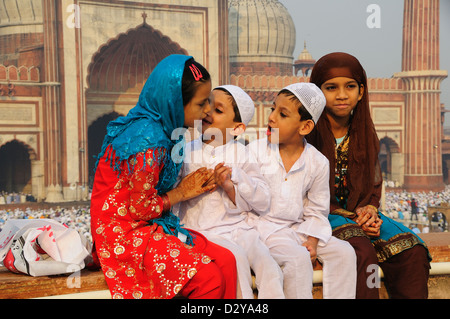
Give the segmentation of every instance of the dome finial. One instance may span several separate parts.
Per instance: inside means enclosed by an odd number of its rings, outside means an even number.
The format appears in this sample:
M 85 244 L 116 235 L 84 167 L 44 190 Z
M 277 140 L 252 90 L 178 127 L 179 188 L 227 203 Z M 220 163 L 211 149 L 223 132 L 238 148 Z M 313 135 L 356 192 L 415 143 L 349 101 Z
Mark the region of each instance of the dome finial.
M 142 16 L 143 20 L 143 24 L 145 25 L 146 23 L 147 25 L 146 20 L 148 16 L 146 13 L 147 12 L 143 12 L 141 16 Z

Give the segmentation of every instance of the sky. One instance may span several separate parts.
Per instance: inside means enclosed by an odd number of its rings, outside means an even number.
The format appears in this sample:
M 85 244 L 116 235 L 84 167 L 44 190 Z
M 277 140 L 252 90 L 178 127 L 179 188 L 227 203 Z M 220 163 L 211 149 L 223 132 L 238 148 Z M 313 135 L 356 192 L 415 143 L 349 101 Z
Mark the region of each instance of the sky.
M 302 50 L 306 41 L 307 48 L 315 60 L 330 52 L 341 51 L 349 53 L 357 57 L 366 70 L 368 77 L 383 77 L 388 78 L 401 71 L 402 37 L 404 0 L 279 0 L 288 10 L 294 21 L 296 28 L 296 48 L 294 52 L 294 59 L 298 57 Z M 450 0 L 440 0 L 440 69 L 450 71 Z M 441 84 L 441 103 L 445 103 L 445 108 L 450 110 L 450 79 L 446 78 Z M 450 114 L 447 114 L 444 126 L 450 128 Z M 373 19 L 375 12 L 379 12 L 379 19 Z M 371 28 L 367 21 L 378 24 Z

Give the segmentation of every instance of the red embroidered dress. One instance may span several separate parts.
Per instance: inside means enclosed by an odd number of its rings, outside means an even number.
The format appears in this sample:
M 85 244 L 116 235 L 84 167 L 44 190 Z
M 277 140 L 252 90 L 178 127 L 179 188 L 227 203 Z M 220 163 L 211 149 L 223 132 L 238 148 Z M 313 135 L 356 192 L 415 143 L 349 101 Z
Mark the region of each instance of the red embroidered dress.
M 155 160 L 158 151 L 149 150 L 145 153 L 140 153 L 121 163 L 120 174 L 111 167 L 110 162 L 105 160 L 110 152 L 110 147 L 99 161 L 97 169 L 91 202 L 92 234 L 100 262 L 113 298 L 171 298 L 176 295 L 203 265 L 210 263 L 211 259 L 201 252 L 202 245 L 206 240 L 200 234 L 196 233 L 196 245 L 192 247 L 181 242 L 177 237 L 165 234 L 161 226 L 155 224 L 149 225 L 148 221 L 161 217 L 163 209 L 163 202 L 155 188 L 158 182 L 164 161 Z
M 96 168 L 96 172 L 91 202 L 91 230 L 97 254 L 113 298 L 170 298 L 179 293 L 190 298 L 236 298 L 236 265 L 234 256 L 227 250 L 208 241 L 200 234 L 186 231 L 179 223 L 179 219 L 170 212 L 163 212 L 163 199 L 157 194 L 164 194 L 171 190 L 176 182 L 181 166 L 184 141 L 181 136 L 175 140 L 171 137 L 185 124 L 183 88 L 183 81 L 193 84 L 199 74 L 183 70 L 195 64 L 193 57 L 175 54 L 165 58 L 155 67 L 144 86 L 135 107 L 131 109 L 125 117 L 120 117 L 109 123 Z M 181 234 L 187 237 L 188 246 L 177 238 Z

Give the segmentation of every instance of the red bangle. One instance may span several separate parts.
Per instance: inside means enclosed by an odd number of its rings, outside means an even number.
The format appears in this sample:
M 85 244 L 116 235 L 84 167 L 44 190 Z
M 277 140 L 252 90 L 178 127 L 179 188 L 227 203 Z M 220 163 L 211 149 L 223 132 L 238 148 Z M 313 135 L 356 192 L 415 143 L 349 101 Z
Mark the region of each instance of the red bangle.
M 171 206 L 169 198 L 167 194 L 165 194 L 161 195 L 161 196 L 163 203 L 163 212 L 166 212 L 170 210 Z

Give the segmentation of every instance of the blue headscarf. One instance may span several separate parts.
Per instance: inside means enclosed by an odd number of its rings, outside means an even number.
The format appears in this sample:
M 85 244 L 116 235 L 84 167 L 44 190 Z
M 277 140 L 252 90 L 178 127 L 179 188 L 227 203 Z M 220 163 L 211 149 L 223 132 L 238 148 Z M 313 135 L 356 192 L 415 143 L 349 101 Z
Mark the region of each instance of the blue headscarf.
M 113 168 L 120 173 L 120 166 L 123 161 L 127 161 L 130 167 L 129 157 L 151 149 L 164 148 L 167 156 L 162 156 L 162 152 L 158 152 L 160 155 L 157 161 L 164 161 L 164 167 L 160 174 L 156 189 L 160 195 L 172 189 L 177 179 L 181 167 L 184 154 L 184 137 L 180 134 L 175 137 L 179 140 L 172 140 L 172 131 L 183 128 L 184 122 L 184 109 L 182 93 L 182 79 L 186 61 L 193 58 L 191 56 L 177 55 L 170 55 L 159 63 L 152 72 L 141 92 L 137 105 L 124 117 L 120 117 L 108 124 L 107 131 L 98 160 L 104 155 L 110 144 L 113 150 L 105 160 L 110 161 Z M 192 235 L 186 230 L 181 228 L 178 218 L 171 211 L 164 214 L 161 218 L 150 221 L 161 225 L 166 233 L 177 236 L 179 231 L 187 236 L 187 243 L 192 245 Z M 179 153 L 171 154 L 175 146 Z M 144 158 L 144 167 L 147 162 Z

